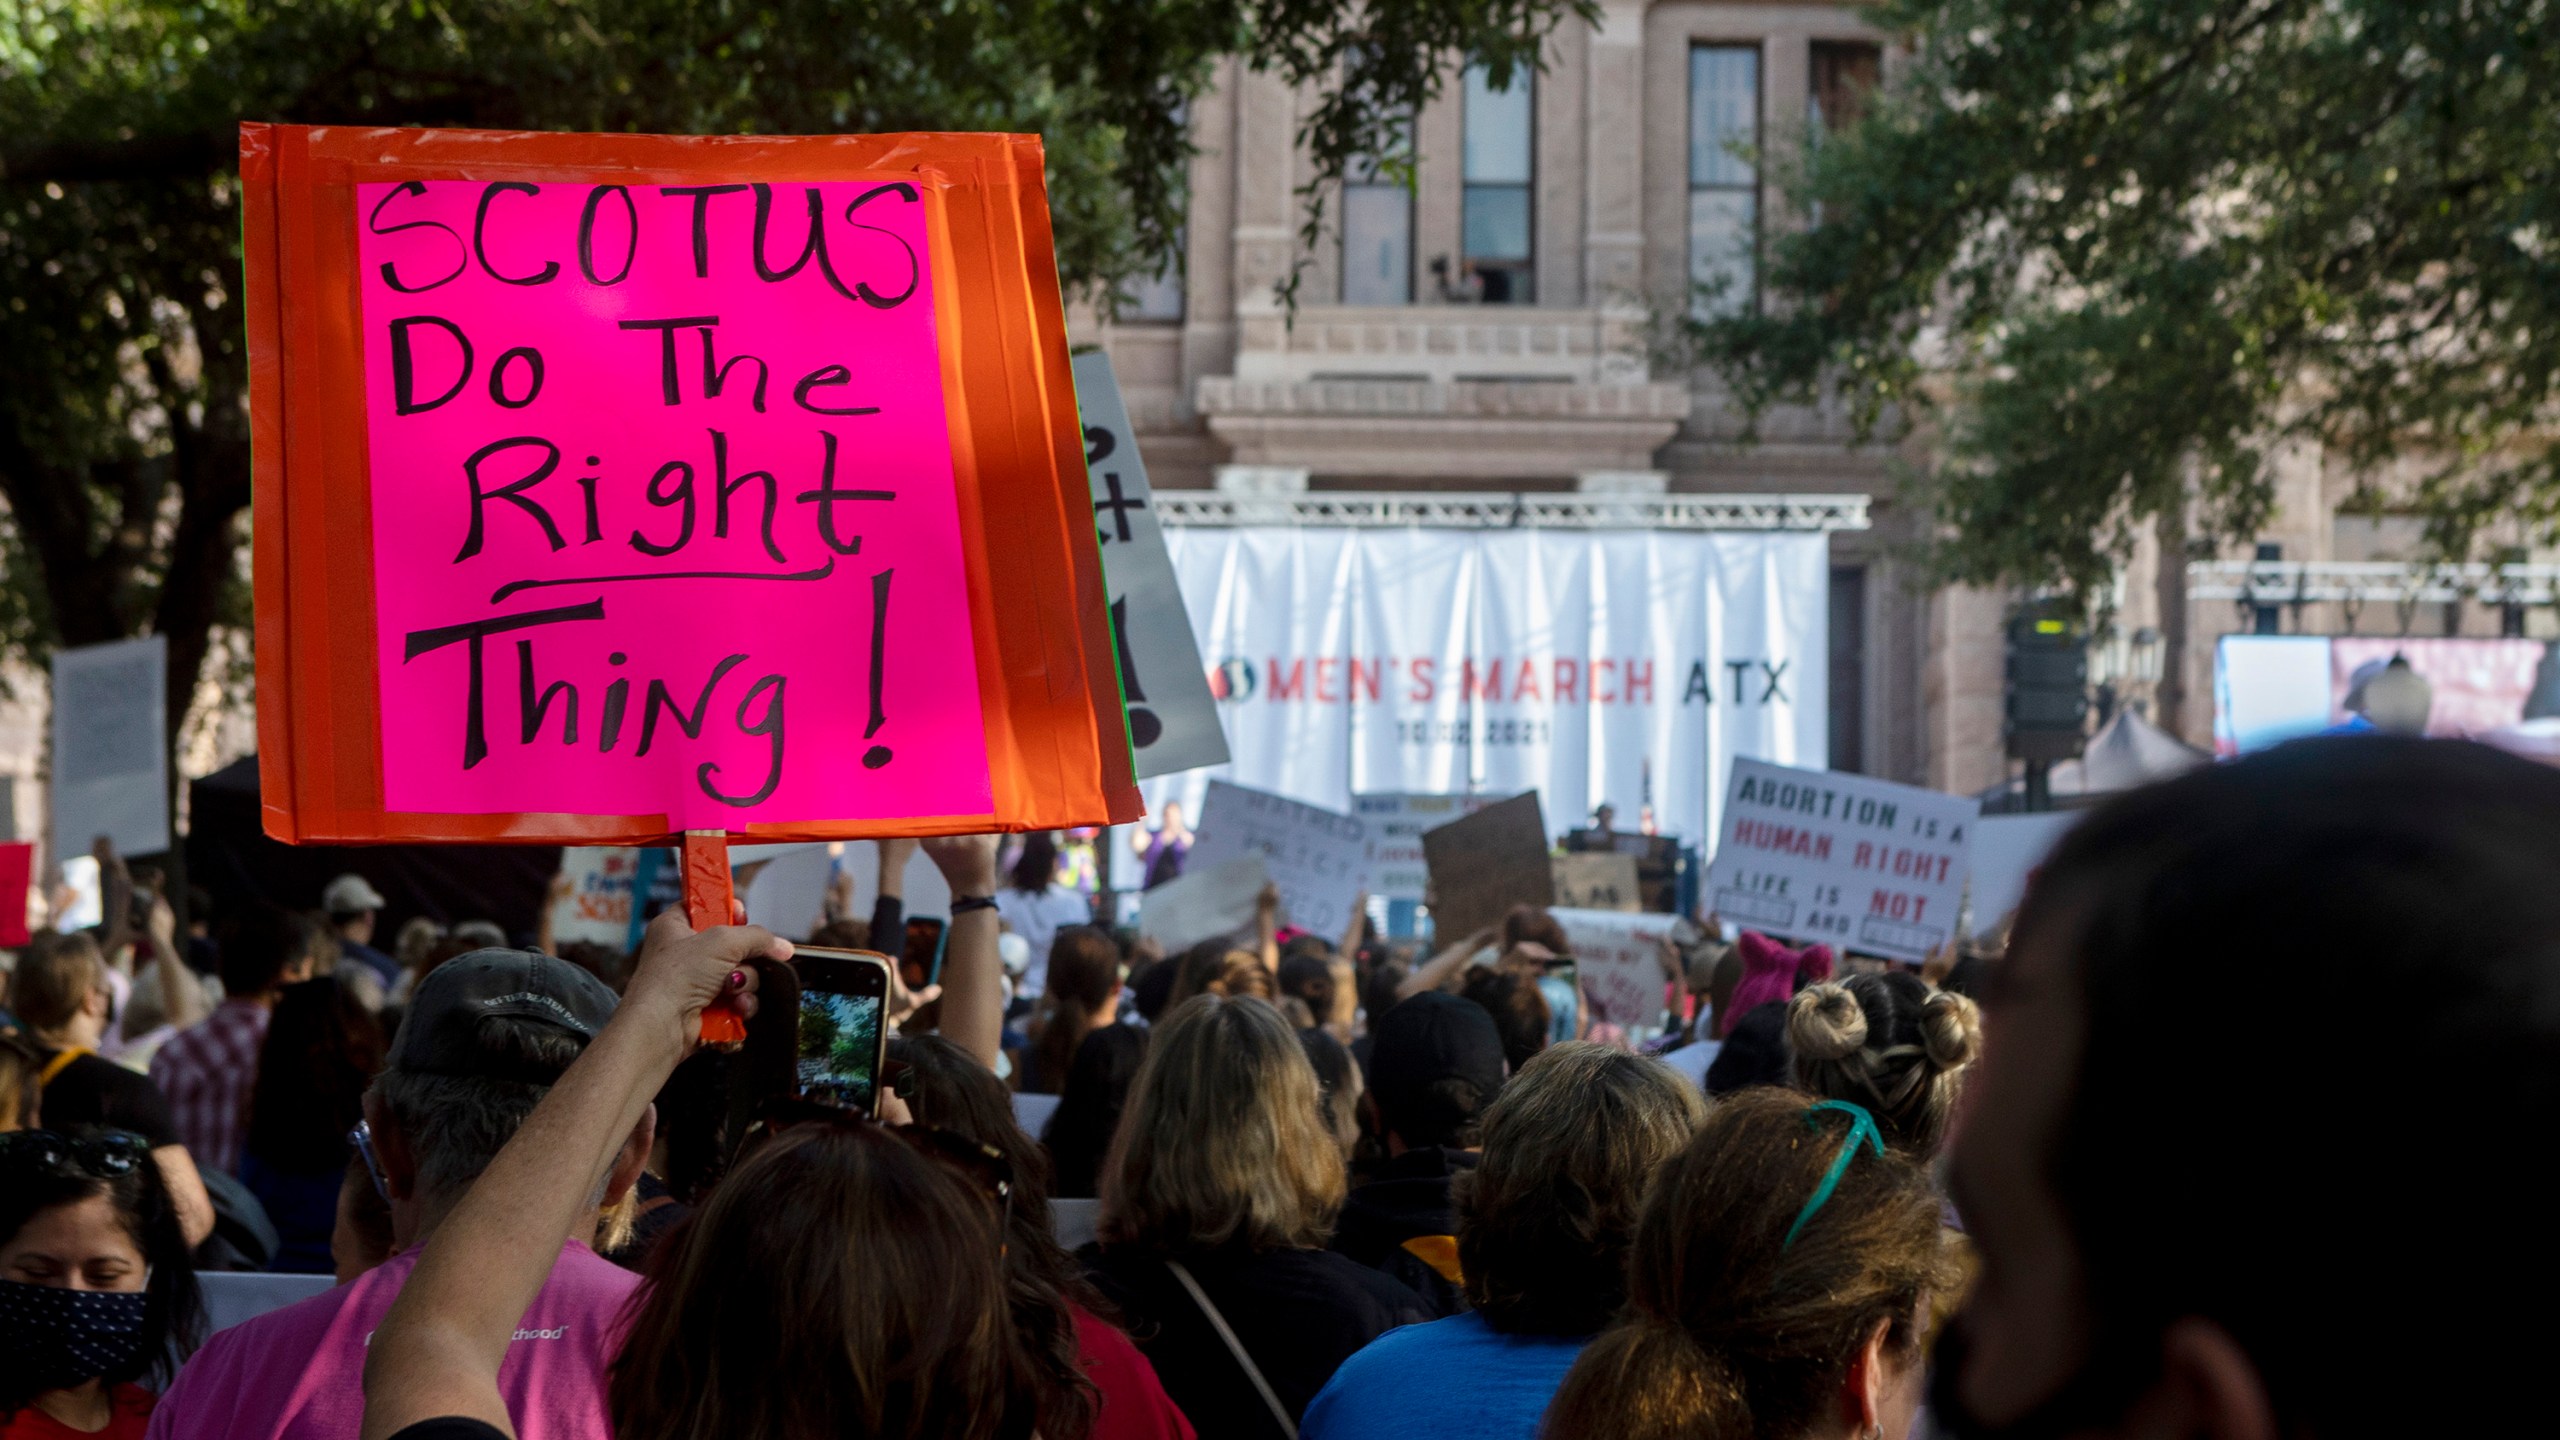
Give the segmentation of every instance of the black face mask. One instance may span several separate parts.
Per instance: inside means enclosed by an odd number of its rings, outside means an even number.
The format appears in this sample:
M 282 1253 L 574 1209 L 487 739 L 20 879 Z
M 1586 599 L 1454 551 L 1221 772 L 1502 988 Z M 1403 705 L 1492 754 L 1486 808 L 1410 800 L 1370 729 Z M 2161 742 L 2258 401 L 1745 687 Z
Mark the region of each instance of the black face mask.
M 1971 1349 L 1967 1321 L 1961 1314 L 1940 1333 L 1933 1352 L 1929 1400 L 1930 1417 L 1941 1432 L 1958 1440 L 2069 1440 L 2073 1437 L 2106 1433 L 2120 1424 L 2151 1378 L 2140 1365 L 2106 1358 L 2141 1353 L 2137 1347 L 2094 1343 L 2091 1356 L 2048 1396 L 2011 1422 L 1993 1425 L 1972 1412 L 1963 1397 L 1962 1378 Z
M 31 1395 L 69 1388 L 102 1376 L 128 1374 L 142 1356 L 148 1310 L 147 1292 L 86 1291 L 0 1279 L 0 1352 L 8 1355 L 13 1389 L 23 1385 Z

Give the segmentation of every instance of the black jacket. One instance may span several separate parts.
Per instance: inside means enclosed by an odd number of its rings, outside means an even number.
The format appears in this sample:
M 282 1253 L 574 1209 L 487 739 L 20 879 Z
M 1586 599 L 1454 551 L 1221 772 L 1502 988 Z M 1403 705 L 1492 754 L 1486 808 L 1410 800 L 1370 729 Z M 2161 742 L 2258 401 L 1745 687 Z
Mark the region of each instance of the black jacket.
M 1383 1275 L 1325 1250 L 1249 1251 L 1233 1248 L 1183 1256 L 1183 1261 L 1230 1326 L 1295 1422 L 1345 1358 L 1388 1330 L 1434 1318 L 1413 1292 Z M 1130 1334 L 1152 1363 L 1166 1391 L 1192 1422 L 1201 1440 L 1264 1440 L 1282 1433 L 1232 1354 L 1160 1257 L 1124 1247 L 1087 1246 L 1080 1254 L 1094 1283 L 1119 1309 Z
M 1416 1292 L 1440 1319 L 1467 1309 L 1460 1287 L 1407 1242 L 1426 1240 L 1420 1249 L 1440 1252 L 1454 1269 L 1455 1212 L 1450 1189 L 1456 1176 L 1476 1167 L 1477 1153 L 1431 1146 L 1391 1158 L 1376 1168 L 1369 1182 L 1352 1189 L 1339 1219 L 1331 1248 L 1351 1259 L 1389 1275 Z

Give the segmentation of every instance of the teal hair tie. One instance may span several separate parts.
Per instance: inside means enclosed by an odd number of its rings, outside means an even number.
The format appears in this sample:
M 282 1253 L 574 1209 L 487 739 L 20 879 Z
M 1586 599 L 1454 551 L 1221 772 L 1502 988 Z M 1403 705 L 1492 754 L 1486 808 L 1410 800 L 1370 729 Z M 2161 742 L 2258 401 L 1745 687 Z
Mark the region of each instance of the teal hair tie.
M 1782 1251 L 1790 1248 L 1800 1233 L 1832 1196 L 1863 1140 L 1881 1160 L 1886 1153 L 1879 1129 L 1869 1111 L 1853 1102 L 1837 1100 L 1823 1100 L 1810 1105 L 1805 1113 L 1809 1126 L 1816 1112 L 1831 1110 L 1847 1113 L 1852 1119 L 1847 1141 L 1792 1224 L 1782 1243 Z

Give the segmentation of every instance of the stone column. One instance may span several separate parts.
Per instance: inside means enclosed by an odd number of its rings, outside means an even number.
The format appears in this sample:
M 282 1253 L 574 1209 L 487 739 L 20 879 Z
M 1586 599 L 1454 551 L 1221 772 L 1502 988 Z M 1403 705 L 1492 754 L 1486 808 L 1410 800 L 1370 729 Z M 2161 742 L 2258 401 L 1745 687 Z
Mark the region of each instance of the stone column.
M 1585 213 L 1583 303 L 1596 306 L 1612 300 L 1640 299 L 1643 284 L 1644 56 L 1644 0 L 1607 0 L 1586 45 L 1585 126 L 1586 209 Z

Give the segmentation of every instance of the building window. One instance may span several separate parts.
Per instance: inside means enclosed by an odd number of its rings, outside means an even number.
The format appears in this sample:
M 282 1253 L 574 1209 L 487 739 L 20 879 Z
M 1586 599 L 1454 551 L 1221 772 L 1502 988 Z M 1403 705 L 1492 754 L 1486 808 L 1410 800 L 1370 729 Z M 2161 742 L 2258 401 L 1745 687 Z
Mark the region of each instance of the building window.
M 1817 143 L 1824 135 L 1837 132 L 1857 122 L 1865 112 L 1868 97 L 1876 87 L 1880 76 L 1881 49 L 1872 43 L 1819 41 L 1812 43 L 1808 92 L 1808 133 Z
M 1528 304 L 1534 302 L 1533 252 L 1534 76 L 1526 67 L 1516 68 L 1506 88 L 1493 89 L 1482 66 L 1470 66 L 1465 73 L 1463 96 L 1463 157 L 1462 244 L 1466 293 L 1486 303 Z
M 1698 45 L 1691 50 L 1689 147 L 1690 209 L 1690 274 L 1695 312 L 1706 316 L 1743 313 L 1755 304 L 1758 183 L 1755 156 L 1760 137 L 1760 52 L 1756 46 Z
M 1155 322 L 1181 322 L 1185 317 L 1185 292 L 1183 258 L 1185 236 L 1179 231 L 1175 237 L 1173 253 L 1167 257 L 1161 269 L 1152 275 L 1136 277 L 1124 282 L 1119 293 L 1120 307 L 1117 319 L 1122 321 Z
M 1411 303 L 1413 287 L 1413 196 L 1409 186 L 1394 179 L 1370 157 L 1357 157 L 1348 165 L 1342 198 L 1342 303 L 1349 305 L 1402 305 Z
M 1830 570 L 1828 601 L 1828 768 L 1838 773 L 1866 773 L 1866 758 L 1863 746 L 1865 724 L 1864 683 L 1866 652 L 1865 615 L 1867 571 L 1862 567 L 1841 566 Z

